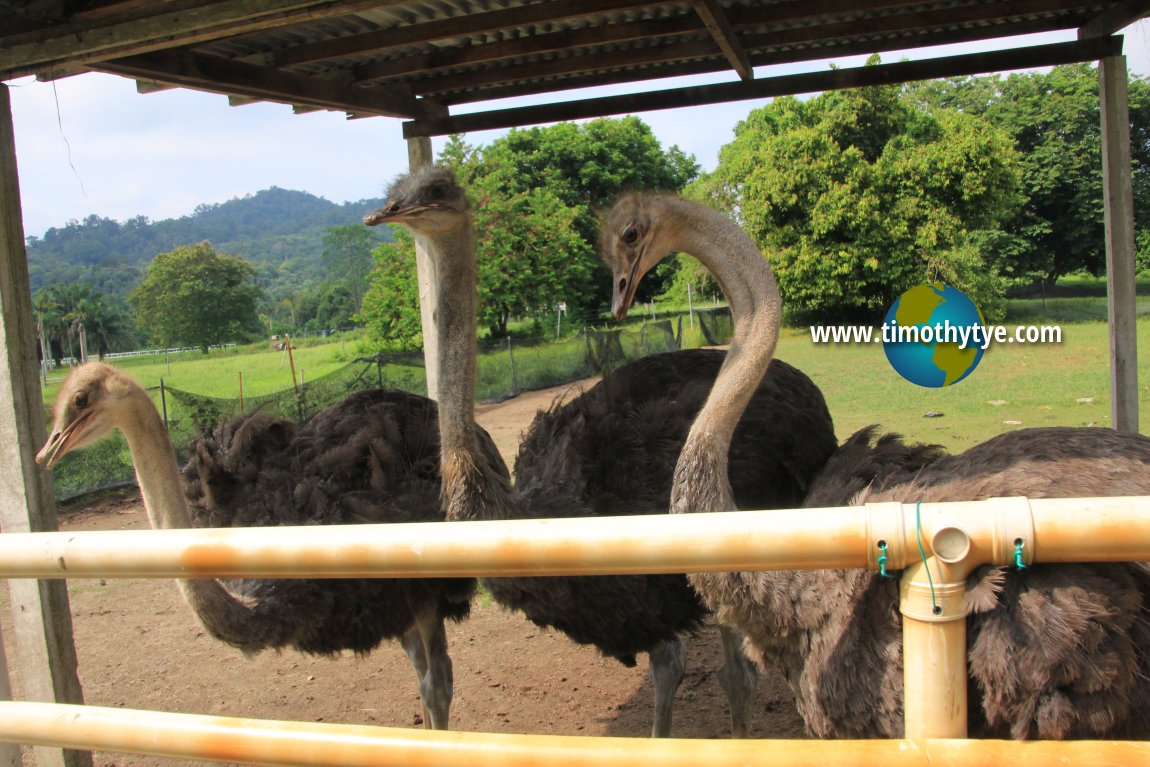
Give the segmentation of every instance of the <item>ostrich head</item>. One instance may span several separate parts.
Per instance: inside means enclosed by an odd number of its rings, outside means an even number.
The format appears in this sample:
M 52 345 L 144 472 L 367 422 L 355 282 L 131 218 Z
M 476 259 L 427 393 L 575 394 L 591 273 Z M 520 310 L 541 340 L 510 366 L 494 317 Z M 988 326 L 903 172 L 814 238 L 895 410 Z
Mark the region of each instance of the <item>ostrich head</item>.
M 55 402 L 53 425 L 48 441 L 36 457 L 37 462 L 48 469 L 53 468 L 64 455 L 73 450 L 90 445 L 105 437 L 115 428 L 121 428 L 127 411 L 122 406 L 138 395 L 140 387 L 114 368 L 99 362 L 91 362 L 75 368 L 62 385 Z
M 624 319 L 634 299 L 638 284 L 644 275 L 674 249 L 671 244 L 679 235 L 674 219 L 669 215 L 661 195 L 631 195 L 620 198 L 607 215 L 602 227 L 601 244 L 601 257 L 613 276 L 612 314 L 616 320 Z
M 434 236 L 444 230 L 458 227 L 461 221 L 465 221 L 470 206 L 466 192 L 457 182 L 452 172 L 446 168 L 429 166 L 399 177 L 389 188 L 384 206 L 364 217 L 364 225 L 373 226 L 388 223 L 402 223 L 417 235 Z

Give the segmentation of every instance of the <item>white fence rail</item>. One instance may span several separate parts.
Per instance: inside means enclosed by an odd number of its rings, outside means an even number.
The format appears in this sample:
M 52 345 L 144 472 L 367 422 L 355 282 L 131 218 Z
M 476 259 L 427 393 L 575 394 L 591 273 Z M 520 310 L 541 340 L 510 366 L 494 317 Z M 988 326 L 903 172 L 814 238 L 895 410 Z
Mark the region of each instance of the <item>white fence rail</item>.
M 917 575 L 933 570 L 933 588 L 960 587 L 973 567 L 988 563 L 1150 560 L 1150 497 L 1028 500 L 1013 498 L 964 503 L 905 504 L 885 503 L 854 507 L 665 516 L 652 528 L 649 516 L 583 519 L 280 528 L 0 534 L 0 578 L 133 577 L 395 577 L 465 575 L 503 576 L 876 567 L 881 541 L 888 569 L 904 569 L 904 655 L 907 660 L 906 695 L 908 740 L 847 742 L 637 740 L 420 732 L 383 728 L 307 723 L 285 723 L 20 702 L 0 702 L 0 741 L 188 757 L 252 764 L 349 765 L 592 765 L 596 767 L 763 764 L 868 764 L 897 761 L 901 765 L 1013 764 L 1150 764 L 1150 743 L 1024 743 L 965 740 L 965 703 L 946 720 L 919 719 L 916 709 L 946 686 L 965 701 L 964 617 L 960 607 L 919 619 L 912 603 Z M 945 658 L 921 662 L 930 648 L 954 645 L 959 649 Z

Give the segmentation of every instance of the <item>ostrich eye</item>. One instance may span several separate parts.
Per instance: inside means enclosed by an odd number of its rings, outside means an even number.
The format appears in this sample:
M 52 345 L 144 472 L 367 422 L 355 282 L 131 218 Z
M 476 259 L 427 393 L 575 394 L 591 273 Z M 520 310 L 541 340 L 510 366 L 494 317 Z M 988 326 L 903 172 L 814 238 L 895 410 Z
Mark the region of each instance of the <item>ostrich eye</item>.
M 429 194 L 433 199 L 440 200 L 446 196 L 446 189 L 444 185 L 440 184 L 436 184 L 430 187 Z
M 628 245 L 633 245 L 638 240 L 639 234 L 637 229 L 634 225 L 630 225 L 621 233 L 621 238 L 624 243 Z
M 74 405 L 79 409 L 83 409 L 87 407 L 89 403 L 89 394 L 85 391 L 77 393 L 74 398 Z

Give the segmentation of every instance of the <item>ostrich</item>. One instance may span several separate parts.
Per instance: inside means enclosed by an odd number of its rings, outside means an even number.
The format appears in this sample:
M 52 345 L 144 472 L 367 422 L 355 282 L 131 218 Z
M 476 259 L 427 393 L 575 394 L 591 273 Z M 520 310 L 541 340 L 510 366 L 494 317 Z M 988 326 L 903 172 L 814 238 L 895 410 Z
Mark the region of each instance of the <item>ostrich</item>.
M 382 390 L 361 391 L 326 409 L 302 426 L 261 412 L 238 417 L 192 444 L 192 455 L 182 476 L 164 425 L 147 393 L 127 375 L 104 363 L 92 362 L 76 368 L 64 383 L 57 400 L 52 434 L 36 460 L 50 469 L 69 451 L 87 446 L 119 428 L 127 438 L 146 511 L 153 529 L 175 528 L 441 521 L 436 405 L 431 400 L 402 392 Z M 307 653 L 330 655 L 346 650 L 367 654 L 385 639 L 399 638 L 418 676 L 425 728 L 447 729 L 452 691 L 452 665 L 447 650 L 444 619 L 459 621 L 468 617 L 475 579 L 204 579 L 179 580 L 182 594 L 210 635 L 249 654 L 265 649 L 290 647 Z M 479 454 L 498 454 L 486 432 L 476 432 Z
M 622 366 L 572 402 L 538 415 L 521 445 L 516 464 L 516 485 L 509 484 L 502 469 L 479 454 L 473 404 L 476 361 L 476 267 L 467 195 L 447 170 L 419 170 L 395 183 L 386 206 L 364 220 L 370 224 L 393 222 L 408 226 L 432 258 L 439 283 L 440 420 L 446 518 L 453 520 L 607 516 L 621 514 L 666 514 L 673 465 L 685 435 L 722 362 L 722 352 L 704 350 L 656 355 Z M 488 578 L 483 583 L 502 606 L 521 611 L 536 624 L 557 628 L 579 643 L 595 645 L 603 654 L 634 667 L 638 653 L 648 653 L 655 696 L 652 736 L 670 736 L 674 695 L 684 673 L 684 634 L 700 629 L 708 612 L 682 575 Z M 734 492 L 756 506 L 785 506 L 802 500 L 811 479 L 837 445 L 822 393 L 802 373 L 779 361 L 755 388 L 752 404 L 734 438 L 744 466 L 761 465 L 768 482 L 737 482 Z M 746 736 L 755 674 L 741 650 L 742 639 L 724 629 L 725 663 L 718 676 L 730 701 L 734 735 Z
M 1143 563 L 1128 564 L 1035 565 L 1020 573 L 985 566 L 970 576 L 968 598 L 973 608 L 968 634 L 971 733 L 987 737 L 1042 738 L 1145 738 L 1150 732 L 1150 578 Z M 861 570 L 704 573 L 687 576 L 720 621 L 744 632 L 754 656 L 783 669 L 810 734 L 820 737 L 902 737 L 902 673 L 898 583 Z M 810 507 L 889 500 L 910 501 L 977 500 L 1000 495 L 1047 497 L 1150 494 L 1150 439 L 1101 429 L 1046 428 L 1005 433 L 954 457 L 934 446 L 908 446 L 890 434 L 872 444 L 873 429 L 857 433 L 832 456 L 807 495 Z M 722 249 L 723 255 L 760 274 L 734 284 L 718 275 L 729 297 L 736 328 L 728 358 L 690 432 L 676 467 L 671 503 L 673 513 L 723 511 L 737 508 L 725 469 L 732 432 L 755 382 L 769 363 L 778 332 L 779 300 L 768 265 L 752 247 Z M 668 228 L 682 228 L 689 203 L 668 197 L 632 197 L 619 202 L 607 220 L 607 250 L 615 278 L 615 312 L 626 312 L 638 279 L 659 260 Z

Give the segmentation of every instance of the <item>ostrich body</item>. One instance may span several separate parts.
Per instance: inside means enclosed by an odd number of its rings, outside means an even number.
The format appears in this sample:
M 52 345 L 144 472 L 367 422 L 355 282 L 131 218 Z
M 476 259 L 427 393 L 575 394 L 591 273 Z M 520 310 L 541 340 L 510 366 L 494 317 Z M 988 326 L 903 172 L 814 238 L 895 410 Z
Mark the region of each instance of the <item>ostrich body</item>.
M 67 452 L 93 443 L 118 427 L 127 438 L 146 511 L 153 529 L 441 521 L 436 405 L 428 399 L 402 392 L 374 390 L 357 393 L 322 411 L 303 426 L 262 413 L 238 417 L 192 445 L 192 455 L 182 477 L 165 428 L 149 396 L 135 381 L 110 366 L 93 362 L 76 368 L 64 384 L 56 404 L 53 432 L 37 459 L 49 469 Z M 347 650 L 366 654 L 386 639 L 398 638 L 417 672 L 425 725 L 446 730 L 452 693 L 452 672 L 444 627 L 444 619 L 461 620 L 468 616 L 475 587 L 474 579 L 201 579 L 177 582 L 197 617 L 212 636 L 247 653 L 288 647 L 325 656 Z M 481 447 L 494 453 L 494 445 L 486 438 Z
M 1150 731 L 1150 578 L 1143 563 L 1032 564 L 1025 570 L 985 566 L 973 572 L 967 583 L 967 644 L 970 735 L 978 737 L 1124 739 L 1146 739 Z M 718 609 L 742 628 L 761 658 L 784 669 L 809 731 L 823 737 L 901 737 L 903 688 L 898 581 L 860 570 L 740 573 L 715 586 L 750 590 L 762 596 L 754 609 L 738 608 L 729 600 Z M 1150 494 L 1150 439 L 1101 428 L 1029 428 L 999 435 L 960 454 L 921 460 L 921 446 L 906 446 L 889 435 L 873 445 L 869 429 L 854 436 L 833 456 L 816 482 L 805 506 L 820 507 L 883 501 L 940 502 L 1019 495 L 1034 498 L 1140 495 Z
M 476 351 L 476 266 L 466 196 L 446 171 L 429 168 L 398 181 L 385 207 L 366 219 L 369 223 L 406 223 L 430 255 L 439 283 L 440 422 L 446 516 L 455 520 L 609 516 L 621 514 L 666 514 L 671 475 L 682 442 L 722 363 L 723 353 L 705 350 L 651 356 L 620 367 L 570 403 L 537 416 L 519 450 L 514 488 L 506 481 L 502 468 L 477 455 L 473 404 Z M 682 575 L 489 578 L 483 581 L 500 604 L 523 612 L 535 624 L 554 627 L 628 665 L 635 665 L 637 653 L 648 652 L 655 691 L 654 736 L 669 736 L 673 698 L 684 672 L 683 634 L 700 628 L 708 612 Z M 800 372 L 781 362 L 760 382 L 745 424 L 735 438 L 748 463 L 759 461 L 770 465 L 775 487 L 740 482 L 735 490 L 762 505 L 785 505 L 802 498 L 812 477 L 836 446 L 829 415 L 818 389 Z M 718 676 L 731 701 L 734 734 L 746 735 L 754 673 L 741 652 L 741 640 L 726 630 L 723 638 L 728 660 Z M 787 434 L 806 431 L 808 442 L 770 442 L 771 423 L 785 422 Z M 787 390 L 802 391 L 804 409 L 779 409 Z
M 1020 573 L 985 566 L 971 576 L 967 597 L 973 609 L 968 634 L 971 733 L 991 737 L 1038 738 L 1145 738 L 1150 732 L 1150 578 L 1143 563 L 1125 564 L 1035 565 Z M 744 632 L 755 655 L 783 669 L 809 732 L 818 737 L 903 737 L 901 627 L 897 581 L 860 570 L 696 573 L 688 578 L 721 622 Z M 890 435 L 871 445 L 872 431 L 861 431 L 836 452 L 818 477 L 805 502 L 813 507 L 877 501 L 936 501 L 977 500 L 995 496 L 1063 497 L 1150 494 L 1150 439 L 1101 429 L 1026 429 L 1000 436 L 953 457 L 935 447 L 908 446 Z M 732 433 L 760 372 L 767 369 L 778 332 L 778 298 L 768 290 L 756 295 L 721 278 L 736 326 L 729 355 L 691 431 L 676 466 L 671 503 L 672 512 L 708 512 L 737 508 L 725 471 Z M 649 196 L 621 201 L 608 217 L 607 246 L 615 276 L 615 313 L 627 311 L 637 279 L 657 261 L 660 221 L 681 222 L 681 201 Z M 762 272 L 759 285 L 775 285 L 766 262 L 750 247 L 719 251 Z

